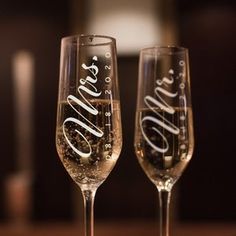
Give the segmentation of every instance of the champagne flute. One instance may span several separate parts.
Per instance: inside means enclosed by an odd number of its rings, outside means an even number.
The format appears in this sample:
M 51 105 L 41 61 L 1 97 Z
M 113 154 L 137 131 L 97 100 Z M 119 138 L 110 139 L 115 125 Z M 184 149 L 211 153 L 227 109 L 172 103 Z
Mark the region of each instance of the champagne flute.
M 194 146 L 193 125 L 191 104 L 188 50 L 183 47 L 155 47 L 143 49 L 140 53 L 138 90 L 137 99 L 135 137 L 134 143 L 136 155 L 141 166 L 148 177 L 154 184 L 157 188 L 159 194 L 160 216 L 160 236 L 169 236 L 169 206 L 171 191 L 172 187 L 181 175 L 189 162 L 192 156 Z
M 93 206 L 95 194 L 97 189 L 107 177 L 113 168 L 120 154 L 122 145 L 122 135 L 119 94 L 117 72 L 116 44 L 115 39 L 107 36 L 91 35 L 80 35 L 62 38 L 61 49 L 60 73 L 58 99 L 56 135 L 56 145 L 58 154 L 65 168 L 76 184 L 80 187 L 84 201 L 85 231 L 85 236 L 94 236 Z

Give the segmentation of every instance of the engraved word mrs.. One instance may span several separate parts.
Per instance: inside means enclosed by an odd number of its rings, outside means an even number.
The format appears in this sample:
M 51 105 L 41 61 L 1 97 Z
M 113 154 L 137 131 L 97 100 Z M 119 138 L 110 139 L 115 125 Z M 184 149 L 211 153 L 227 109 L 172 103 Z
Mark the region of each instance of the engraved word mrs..
M 81 78 L 80 80 L 80 84 L 77 89 L 79 94 L 82 99 L 79 99 L 73 95 L 69 95 L 67 98 L 67 102 L 71 107 L 79 116 L 83 118 L 83 121 L 76 118 L 70 117 L 66 119 L 63 123 L 63 133 L 65 138 L 67 142 L 74 152 L 81 156 L 86 158 L 90 156 L 92 152 L 91 146 L 89 142 L 83 133 L 76 128 L 75 131 L 85 142 L 88 147 L 89 152 L 85 152 L 74 146 L 67 136 L 65 128 L 67 123 L 71 122 L 81 127 L 86 131 L 90 132 L 92 134 L 97 137 L 102 137 L 104 132 L 97 127 L 83 115 L 76 109 L 76 106 L 80 106 L 89 113 L 95 116 L 98 115 L 98 111 L 86 98 L 83 94 L 90 95 L 95 98 L 100 96 L 102 92 L 99 92 L 95 86 L 98 79 L 97 75 L 99 71 L 98 67 L 95 65 L 95 61 L 98 61 L 97 55 L 92 58 L 94 62 L 88 66 L 83 63 L 81 66 L 84 70 L 88 71 L 89 75 L 85 79 Z

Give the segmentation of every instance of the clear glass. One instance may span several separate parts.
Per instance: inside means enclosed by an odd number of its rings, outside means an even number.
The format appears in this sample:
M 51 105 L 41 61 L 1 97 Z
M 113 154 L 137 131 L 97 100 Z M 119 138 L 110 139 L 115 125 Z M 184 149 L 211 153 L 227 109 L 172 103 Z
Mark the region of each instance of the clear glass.
M 60 78 L 59 80 L 58 101 L 56 135 L 56 145 L 58 154 L 65 168 L 74 181 L 81 189 L 84 200 L 85 228 L 85 236 L 94 236 L 93 211 L 94 198 L 97 189 L 107 177 L 113 168 L 120 154 L 122 146 L 122 135 L 120 105 L 117 71 L 116 43 L 114 38 L 105 36 L 91 35 L 82 35 L 63 38 L 61 44 Z
M 153 47 L 141 50 L 140 54 L 139 69 L 139 75 L 136 112 L 135 139 L 134 143 L 136 155 L 141 166 L 148 177 L 154 184 L 159 192 L 160 212 L 160 236 L 169 236 L 169 206 L 171 189 L 186 167 L 192 156 L 194 145 L 193 125 L 190 86 L 188 51 L 187 49 L 178 47 Z

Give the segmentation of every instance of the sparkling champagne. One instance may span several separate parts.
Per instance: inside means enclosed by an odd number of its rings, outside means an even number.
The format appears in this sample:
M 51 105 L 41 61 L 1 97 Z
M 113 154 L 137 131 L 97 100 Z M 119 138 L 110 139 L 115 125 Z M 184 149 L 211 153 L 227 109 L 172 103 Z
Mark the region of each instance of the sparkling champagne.
M 182 109 L 184 108 L 175 108 L 174 114 L 163 111 L 158 108 L 151 109 L 147 108 L 146 109 L 138 110 L 136 116 L 138 127 L 136 128 L 135 139 L 135 150 L 140 164 L 151 181 L 160 188 L 167 189 L 171 187 L 180 176 L 192 156 L 193 148 L 193 143 L 192 128 L 190 120 L 192 120 L 192 112 L 190 108 Z
M 120 116 L 120 104 L 118 101 L 102 100 L 94 99 L 89 101 L 89 103 L 98 114 L 93 114 L 89 112 L 81 106 L 77 104 L 68 104 L 68 102 L 63 102 L 59 104 L 58 111 L 60 120 L 57 121 L 56 140 L 57 151 L 64 166 L 75 182 L 82 188 L 88 186 L 98 187 L 107 177 L 113 168 L 119 156 L 121 150 L 122 144 L 121 117 Z M 67 122 L 64 121 L 69 118 L 71 119 Z

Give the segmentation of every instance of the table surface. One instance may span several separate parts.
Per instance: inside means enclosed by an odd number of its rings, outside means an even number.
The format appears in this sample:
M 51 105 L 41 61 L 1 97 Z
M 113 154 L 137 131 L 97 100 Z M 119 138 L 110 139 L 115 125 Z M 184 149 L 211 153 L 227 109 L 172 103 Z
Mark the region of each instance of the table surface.
M 24 226 L 3 225 L 5 224 L 0 225 L 0 235 L 3 236 L 53 236 L 51 235 L 60 236 L 83 236 L 83 227 L 78 224 L 72 224 L 59 223 L 55 224 L 38 224 L 22 227 Z M 95 236 L 159 236 L 158 226 L 153 223 L 141 221 L 135 221 L 113 222 L 105 221 L 107 222 L 96 222 L 95 227 Z M 173 236 L 236 236 L 236 222 L 234 223 L 189 223 L 172 225 L 170 234 Z

